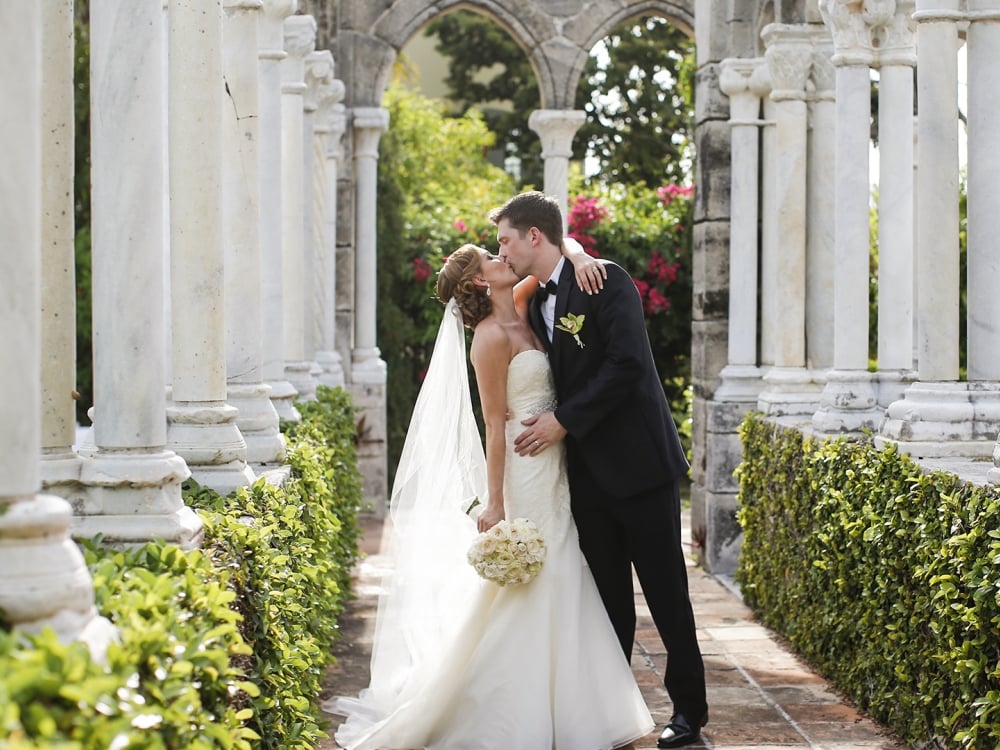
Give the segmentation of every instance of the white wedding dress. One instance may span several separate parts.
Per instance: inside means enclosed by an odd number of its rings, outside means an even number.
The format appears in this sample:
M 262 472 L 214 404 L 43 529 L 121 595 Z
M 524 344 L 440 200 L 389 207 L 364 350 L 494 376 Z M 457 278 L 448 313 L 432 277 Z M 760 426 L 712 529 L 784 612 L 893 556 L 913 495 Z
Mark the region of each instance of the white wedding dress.
M 532 350 L 516 354 L 509 366 L 507 395 L 509 412 L 505 482 L 506 518 L 527 517 L 536 523 L 544 536 L 548 553 L 537 579 L 526 585 L 503 587 L 478 579 L 464 560 L 456 561 L 452 574 L 469 582 L 465 610 L 457 617 L 446 647 L 433 659 L 416 660 L 399 679 L 390 700 L 370 696 L 337 701 L 338 711 L 349 717 L 335 735 L 340 746 L 354 750 L 427 748 L 433 750 L 611 750 L 646 735 L 654 726 L 605 611 L 578 544 L 577 531 L 571 514 L 562 443 L 535 457 L 519 457 L 512 451 L 513 439 L 523 429 L 520 419 L 554 407 L 554 389 L 546 353 Z M 469 540 L 475 533 L 470 522 Z

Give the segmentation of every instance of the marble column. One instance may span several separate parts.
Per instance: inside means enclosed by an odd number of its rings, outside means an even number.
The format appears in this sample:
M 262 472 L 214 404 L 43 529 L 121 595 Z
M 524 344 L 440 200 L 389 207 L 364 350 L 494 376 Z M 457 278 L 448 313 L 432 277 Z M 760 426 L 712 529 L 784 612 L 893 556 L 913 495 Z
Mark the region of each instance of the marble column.
M 300 400 L 315 398 L 315 384 L 306 350 L 306 237 L 305 233 L 306 211 L 304 148 L 304 130 L 305 58 L 314 49 L 316 28 L 313 16 L 295 15 L 288 18 L 284 25 L 284 48 L 287 56 L 281 63 L 282 220 L 283 306 L 285 375 L 296 389 Z
M 46 100 L 65 90 L 67 61 L 72 72 L 72 57 L 49 49 L 43 58 L 43 44 L 72 48 L 72 4 L 67 2 L 38 3 L 32 0 L 0 4 L 0 44 L 8 58 L 17 62 L 0 72 L 0 97 L 11 116 L 0 117 L 0 225 L 3 229 L 3 249 L 0 256 L 0 345 L 6 359 L 0 375 L 0 457 L 0 610 L 4 624 L 31 633 L 50 626 L 63 641 L 83 639 L 99 660 L 114 634 L 110 623 L 97 616 L 94 604 L 94 584 L 79 550 L 68 534 L 72 508 L 63 498 L 40 493 L 39 448 L 42 442 L 42 408 L 39 372 L 41 365 L 42 242 L 53 240 L 53 219 L 42 216 L 50 211 L 51 187 L 43 184 L 42 170 L 57 135 L 46 128 L 57 120 L 51 102 L 43 100 L 43 84 L 54 87 L 44 95 Z M 68 134 L 72 143 L 72 114 Z
M 43 60 L 41 74 L 41 176 L 41 408 L 41 476 L 43 489 L 72 501 L 79 495 L 80 460 L 73 449 L 76 438 L 76 309 L 74 211 L 75 116 L 73 75 L 74 71 L 74 28 L 72 0 L 53 0 L 42 5 Z
M 222 29 L 222 0 L 170 0 L 168 7 L 168 134 L 170 209 L 170 278 L 172 353 L 172 400 L 167 407 L 167 446 L 184 458 L 196 481 L 225 495 L 254 481 L 255 477 L 246 462 L 246 444 L 237 426 L 237 409 L 226 402 L 226 338 L 224 292 L 225 288 L 223 232 L 223 99 L 226 83 L 223 78 Z
M 778 273 L 776 273 L 779 241 L 777 224 L 776 193 L 777 152 L 776 145 L 776 104 L 771 98 L 771 78 L 766 59 L 751 77 L 751 89 L 762 98 L 763 123 L 761 142 L 760 192 L 759 196 L 760 226 L 760 256 L 759 273 L 760 295 L 760 348 L 759 363 L 763 372 L 774 366 L 776 349 L 780 324 L 777 311 L 779 301 L 777 294 Z
M 379 141 L 389 124 L 388 110 L 375 107 L 354 108 L 353 115 L 354 162 L 356 181 L 356 254 L 355 277 L 356 300 L 355 343 L 352 355 L 352 380 L 357 383 L 386 384 L 386 368 L 376 344 L 377 284 L 377 166 Z
M 1000 383 L 1000 261 L 1000 132 L 996 124 L 1000 121 L 1000 98 L 997 94 L 1000 83 L 1000 0 L 968 0 L 968 196 L 968 379 L 996 389 Z M 977 405 L 976 417 L 987 430 L 991 420 L 994 436 L 1000 429 L 1000 411 L 995 399 L 982 399 Z M 989 481 L 1000 485 L 1000 436 L 996 436 L 992 453 L 994 468 L 987 473 Z
M 158 537 L 187 548 L 199 545 L 203 522 L 182 500 L 179 486 L 190 474 L 184 460 L 166 448 L 164 270 L 165 265 L 164 196 L 164 17 L 161 0 L 111 0 L 91 6 L 91 144 L 94 390 L 94 448 L 84 456 L 80 477 L 87 490 L 86 500 L 73 521 L 73 534 L 86 537 L 101 533 L 108 543 L 137 543 Z
M 759 187 L 759 150 L 761 97 L 751 88 L 751 77 L 764 62 L 759 59 L 723 59 L 719 81 L 720 90 L 729 97 L 731 145 L 731 208 L 730 221 L 728 347 L 727 366 L 720 372 L 721 382 L 712 399 L 718 401 L 755 402 L 762 387 L 761 372 L 757 364 L 757 322 Z
M 901 397 L 907 385 L 914 380 L 914 275 L 915 257 L 914 234 L 914 155 L 913 78 L 916 55 L 914 41 L 913 0 L 897 0 L 894 17 L 887 26 L 885 37 L 877 52 L 880 75 L 879 88 L 879 153 L 878 237 L 879 257 L 878 283 L 878 402 L 884 408 Z
M 835 96 L 835 69 L 832 62 L 833 48 L 828 32 L 817 26 L 813 30 L 814 45 L 807 103 L 809 126 L 807 151 L 806 296 L 806 365 L 817 385 L 825 383 L 827 373 L 834 365 L 834 322 L 836 262 L 835 255 L 835 228 L 836 218 L 834 205 L 837 119 Z
M 226 87 L 224 106 L 223 159 L 223 239 L 224 243 L 227 401 L 238 410 L 237 423 L 245 441 L 247 462 L 258 465 L 280 463 L 285 457 L 285 443 L 279 431 L 278 414 L 270 398 L 271 389 L 263 380 L 262 300 L 262 260 L 259 219 L 260 205 L 260 129 L 258 51 L 258 19 L 263 3 L 259 0 L 226 0 L 224 6 L 223 49 L 223 70 Z
M 805 296 L 807 149 L 807 117 L 806 86 L 812 65 L 813 39 L 809 29 L 801 26 L 770 24 L 762 32 L 772 87 L 771 99 L 774 103 L 775 131 L 775 167 L 774 180 L 777 244 L 774 267 L 764 267 L 761 272 L 774 276 L 775 316 L 774 364 L 764 375 L 766 386 L 758 398 L 758 409 L 772 416 L 811 414 L 815 409 L 819 394 L 805 366 Z
M 586 113 L 582 110 L 556 110 L 535 110 L 530 114 L 528 124 L 530 128 L 538 134 L 542 144 L 542 157 L 544 161 L 544 192 L 557 198 L 562 211 L 565 225 L 568 219 L 567 209 L 568 203 L 568 180 L 569 160 L 572 155 L 572 142 L 575 135 L 586 119 Z
M 386 455 L 386 365 L 376 344 L 377 278 L 377 164 L 379 139 L 390 123 L 388 110 L 375 107 L 359 107 L 352 111 L 352 137 L 354 174 L 355 242 L 354 266 L 355 322 L 349 390 L 355 406 L 361 410 L 360 419 L 365 428 L 358 446 L 358 467 L 365 479 L 364 497 L 379 517 L 386 513 L 388 489 Z
M 283 202 L 282 193 L 282 99 L 281 62 L 287 57 L 284 47 L 284 20 L 297 10 L 297 0 L 263 0 L 263 9 L 258 18 L 259 60 L 259 148 L 260 192 L 259 232 L 262 269 L 262 316 L 263 380 L 271 389 L 270 397 L 281 420 L 298 423 L 300 416 L 293 404 L 298 393 L 285 374 L 283 291 L 284 281 L 282 227 Z
M 958 113 L 957 82 L 958 22 L 965 19 L 960 0 L 917 0 L 917 96 L 918 100 L 917 179 L 917 381 L 906 388 L 903 398 L 890 404 L 877 444 L 892 443 L 903 451 L 919 456 L 987 457 L 992 454 L 997 433 L 996 420 L 999 393 L 996 384 L 985 382 L 959 382 L 959 300 Z
M 317 93 L 317 108 L 314 124 L 314 160 L 315 216 L 313 241 L 315 262 L 314 309 L 313 329 L 316 346 L 316 362 L 321 366 L 318 383 L 331 387 L 342 387 L 345 381 L 341 358 L 336 346 L 336 281 L 337 185 L 343 153 L 342 140 L 346 127 L 346 111 L 342 102 L 346 91 L 343 82 L 334 78 L 334 64 L 331 56 L 329 62 L 329 77 L 322 80 Z
M 853 433 L 875 428 L 882 417 L 877 407 L 872 375 L 868 372 L 869 218 L 869 138 L 871 122 L 870 91 L 870 67 L 873 60 L 872 25 L 879 23 L 859 5 L 848 4 L 842 0 L 819 0 L 824 20 L 834 38 L 836 78 L 835 244 L 834 323 L 834 369 L 828 373 L 819 408 L 813 415 L 812 424 L 817 431 L 828 433 Z

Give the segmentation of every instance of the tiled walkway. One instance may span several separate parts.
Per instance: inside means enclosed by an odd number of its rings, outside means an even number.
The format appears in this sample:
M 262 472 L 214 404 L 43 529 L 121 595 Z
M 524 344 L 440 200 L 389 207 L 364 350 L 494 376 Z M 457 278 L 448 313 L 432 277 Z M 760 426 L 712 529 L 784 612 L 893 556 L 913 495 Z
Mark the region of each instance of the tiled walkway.
M 694 565 L 689 556 L 690 587 L 706 669 L 711 719 L 699 742 L 688 747 L 727 750 L 763 750 L 767 748 L 826 750 L 884 750 L 906 747 L 886 730 L 861 714 L 832 691 L 822 679 L 785 648 L 770 631 L 756 623 L 737 595 L 714 577 Z M 327 676 L 326 695 L 354 695 L 368 683 L 368 665 L 380 574 L 383 525 L 378 521 L 366 520 L 363 549 L 368 556 L 358 565 L 354 600 L 349 603 L 342 622 L 343 636 L 334 648 L 337 661 Z M 634 745 L 635 750 L 655 749 L 657 735 L 671 715 L 671 705 L 661 681 L 666 657 L 640 593 L 637 594 L 639 624 L 632 666 L 658 730 Z M 320 746 L 320 750 L 332 750 L 338 747 L 332 739 Z M 332 717 L 331 736 L 340 717 Z

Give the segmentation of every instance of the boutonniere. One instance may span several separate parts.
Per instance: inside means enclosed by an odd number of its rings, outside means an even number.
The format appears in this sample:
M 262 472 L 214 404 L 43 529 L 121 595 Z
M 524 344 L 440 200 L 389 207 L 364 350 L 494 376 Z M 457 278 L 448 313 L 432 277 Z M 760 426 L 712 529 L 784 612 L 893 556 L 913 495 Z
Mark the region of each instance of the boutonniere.
M 584 349 L 585 345 L 578 336 L 582 330 L 585 318 L 584 314 L 576 315 L 571 313 L 566 316 L 560 318 L 560 323 L 554 327 L 558 329 L 571 334 L 579 347 Z

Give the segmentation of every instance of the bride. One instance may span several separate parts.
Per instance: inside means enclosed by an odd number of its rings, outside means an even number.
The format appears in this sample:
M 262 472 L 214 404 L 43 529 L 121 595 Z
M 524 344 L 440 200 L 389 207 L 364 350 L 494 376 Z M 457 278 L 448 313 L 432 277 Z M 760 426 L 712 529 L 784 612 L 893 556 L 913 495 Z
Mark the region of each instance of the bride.
M 513 450 L 513 439 L 522 430 L 521 420 L 554 406 L 555 394 L 546 354 L 526 320 L 526 304 L 539 285 L 531 278 L 522 283 L 503 259 L 467 244 L 451 255 L 438 277 L 437 296 L 447 303 L 429 368 L 414 411 L 392 493 L 392 579 L 383 581 L 373 649 L 371 683 L 357 698 L 337 698 L 328 710 L 348 717 L 335 735 L 339 745 L 350 750 L 549 750 L 609 750 L 627 745 L 651 731 L 654 726 L 579 548 L 570 503 L 562 443 L 547 446 L 540 457 L 520 457 Z M 479 578 L 466 560 L 466 551 L 476 535 L 502 520 L 523 517 L 532 520 L 543 533 L 548 554 L 538 576 L 528 584 L 502 587 Z M 473 413 L 466 365 L 464 325 L 474 330 L 471 352 L 485 425 L 485 456 Z M 575 265 L 581 287 L 598 290 L 601 269 L 576 245 L 566 252 Z M 475 497 L 484 501 L 475 523 L 463 511 Z

